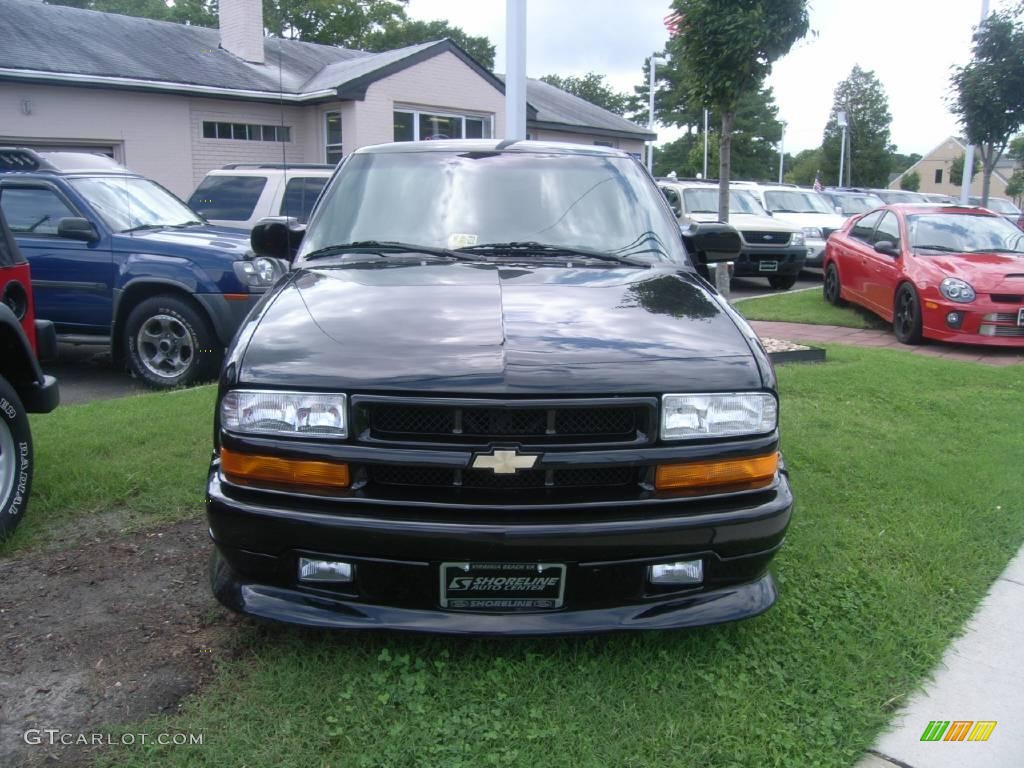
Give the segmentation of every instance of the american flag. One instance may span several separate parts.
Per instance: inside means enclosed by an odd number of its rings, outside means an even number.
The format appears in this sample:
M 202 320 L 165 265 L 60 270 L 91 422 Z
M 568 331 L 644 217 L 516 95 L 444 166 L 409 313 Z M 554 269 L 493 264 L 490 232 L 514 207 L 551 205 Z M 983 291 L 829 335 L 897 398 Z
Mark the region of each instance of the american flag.
M 823 188 L 821 183 L 820 176 L 820 171 L 816 173 L 813 185 L 813 190 L 816 192 L 821 192 Z
M 671 37 L 675 36 L 679 33 L 681 25 L 683 21 L 683 14 L 677 11 L 673 10 L 662 19 Z

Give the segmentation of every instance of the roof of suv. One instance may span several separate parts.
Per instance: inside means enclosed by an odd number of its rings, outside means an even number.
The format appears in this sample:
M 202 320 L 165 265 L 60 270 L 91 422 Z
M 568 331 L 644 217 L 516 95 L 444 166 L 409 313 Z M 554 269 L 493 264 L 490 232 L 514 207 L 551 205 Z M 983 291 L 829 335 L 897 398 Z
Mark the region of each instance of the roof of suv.
M 487 152 L 532 152 L 571 155 L 593 155 L 631 158 L 631 154 L 618 149 L 592 145 L 526 140 L 466 139 L 448 139 L 442 140 L 407 142 L 397 142 L 367 146 L 356 150 L 351 154 L 373 154 L 440 151 Z
M 14 172 L 59 174 L 92 173 L 111 173 L 137 175 L 115 162 L 112 158 L 98 153 L 76 152 L 41 152 L 21 147 L 0 147 L 0 173 Z

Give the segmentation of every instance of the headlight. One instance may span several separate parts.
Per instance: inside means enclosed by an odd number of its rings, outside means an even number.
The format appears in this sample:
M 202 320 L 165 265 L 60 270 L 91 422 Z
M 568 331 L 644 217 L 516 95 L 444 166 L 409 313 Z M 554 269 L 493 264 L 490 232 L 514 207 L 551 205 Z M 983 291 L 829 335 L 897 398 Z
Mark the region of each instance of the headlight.
M 801 232 L 794 232 L 791 237 L 791 245 L 797 246 L 801 246 L 805 244 L 805 235 Z
M 939 289 L 943 296 L 952 301 L 959 303 L 968 303 L 974 301 L 976 297 L 975 291 L 971 285 L 964 281 L 956 278 L 945 278 L 940 284 Z
M 259 257 L 251 260 L 235 261 L 234 270 L 239 280 L 251 288 L 269 288 L 285 271 L 277 260 L 264 257 Z
M 720 394 L 664 394 L 660 434 L 663 440 L 715 438 L 768 433 L 776 429 L 778 417 L 778 406 L 776 398 L 771 393 L 724 393 Z
M 804 227 L 803 232 L 806 238 L 811 239 L 823 239 L 823 233 L 821 228 L 815 227 Z
M 221 401 L 220 410 L 221 427 L 230 431 L 244 433 L 329 438 L 347 438 L 346 395 L 334 393 L 310 393 L 252 390 L 234 390 L 227 393 Z

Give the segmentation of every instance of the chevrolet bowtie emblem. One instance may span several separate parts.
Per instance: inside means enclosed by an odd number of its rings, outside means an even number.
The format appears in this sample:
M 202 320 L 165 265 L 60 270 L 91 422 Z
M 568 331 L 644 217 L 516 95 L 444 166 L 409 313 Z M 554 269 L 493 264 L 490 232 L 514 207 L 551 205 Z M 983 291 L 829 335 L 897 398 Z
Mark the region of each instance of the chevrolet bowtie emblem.
M 514 474 L 520 469 L 529 469 L 533 467 L 538 457 L 537 455 L 520 455 L 514 450 L 494 450 L 492 454 L 480 454 L 475 457 L 471 466 L 476 469 L 491 469 L 497 474 Z

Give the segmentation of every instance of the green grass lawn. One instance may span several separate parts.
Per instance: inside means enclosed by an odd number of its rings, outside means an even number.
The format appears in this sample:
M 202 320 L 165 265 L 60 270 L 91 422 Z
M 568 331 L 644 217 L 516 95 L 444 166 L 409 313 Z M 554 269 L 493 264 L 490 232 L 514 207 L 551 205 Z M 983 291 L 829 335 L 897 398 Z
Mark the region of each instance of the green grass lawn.
M 396 635 L 310 632 L 244 623 L 235 627 L 233 645 L 210 688 L 186 702 L 183 713 L 126 727 L 131 733 L 179 730 L 204 735 L 202 747 L 112 747 L 99 757 L 103 766 L 276 766 L 280 768 L 458 766 L 697 766 L 719 768 L 775 766 L 850 766 L 930 670 L 1024 538 L 1020 467 L 1024 464 L 1019 415 L 1024 391 L 1024 366 L 992 368 L 885 351 L 829 347 L 826 365 L 780 367 L 784 446 L 798 502 L 787 543 L 772 565 L 782 591 L 779 605 L 753 621 L 689 631 L 547 640 L 456 640 Z M 154 508 L 170 491 L 145 473 L 167 465 L 159 448 L 188 434 L 195 464 L 177 478 L 192 483 L 205 469 L 210 394 L 196 391 L 181 398 L 135 400 L 141 412 L 104 426 L 107 439 L 140 459 L 119 464 L 137 474 L 132 482 L 106 481 L 124 503 Z M 59 493 L 53 482 L 45 506 L 52 511 L 58 497 L 102 505 L 101 489 Z M 79 425 L 92 450 L 102 451 L 102 440 Z M 128 439 L 138 422 L 147 423 L 145 438 Z M 173 497 L 187 505 L 191 486 Z M 168 431 L 155 426 L 171 420 L 177 427 Z M 68 471 L 75 448 L 66 446 Z
M 824 300 L 820 290 L 809 290 L 744 300 L 736 303 L 735 307 L 747 320 L 763 320 L 840 326 L 863 329 L 884 329 L 890 327 L 881 318 L 867 311 L 851 305 L 842 308 L 833 306 Z
M 35 456 L 35 470 L 29 507 L 14 536 L 0 545 L 0 557 L 26 547 L 46 547 L 55 539 L 75 538 L 75 531 L 91 534 L 186 516 L 203 508 L 207 462 L 211 447 L 215 389 L 214 385 L 162 394 L 150 394 L 80 405 L 62 406 L 50 414 L 30 416 Z

